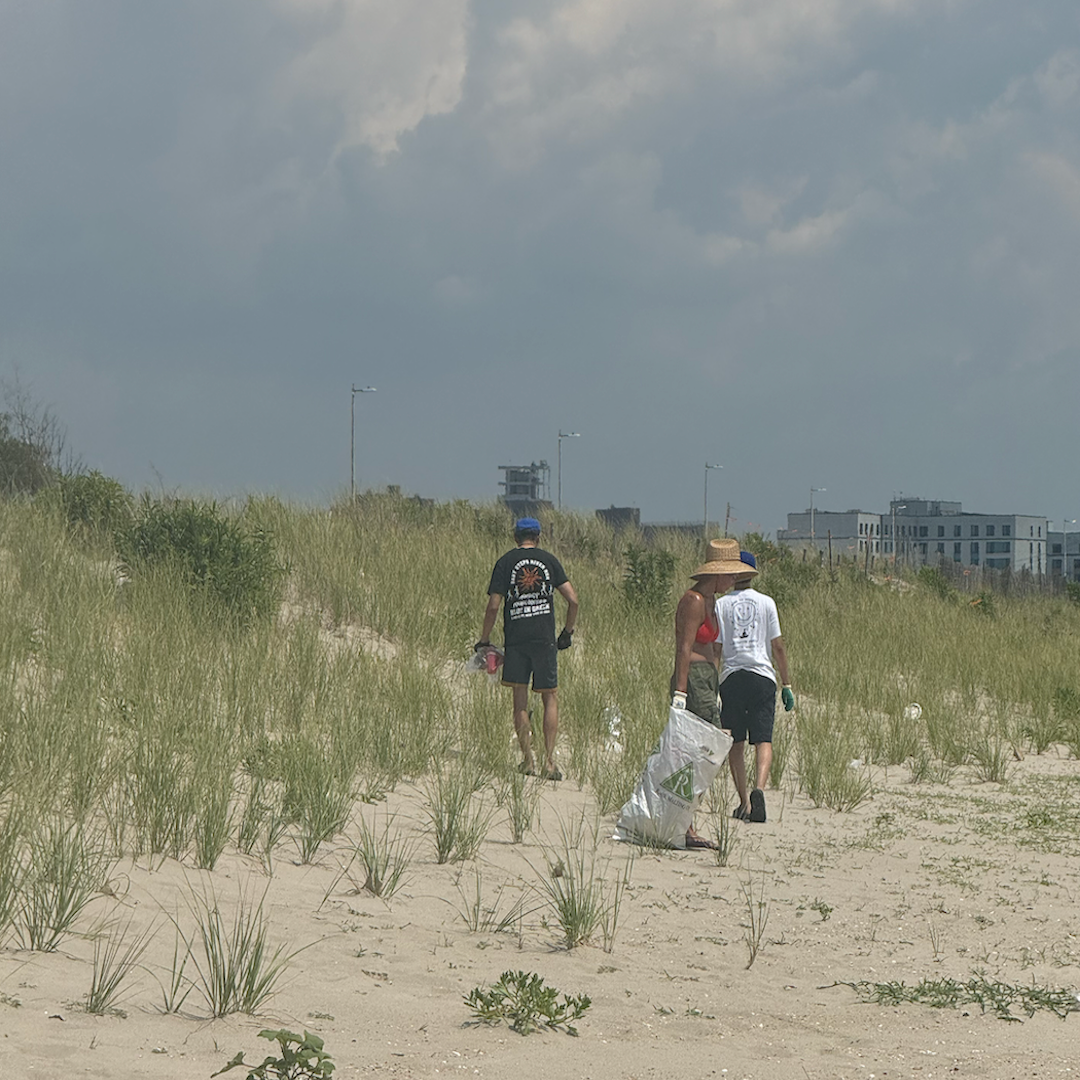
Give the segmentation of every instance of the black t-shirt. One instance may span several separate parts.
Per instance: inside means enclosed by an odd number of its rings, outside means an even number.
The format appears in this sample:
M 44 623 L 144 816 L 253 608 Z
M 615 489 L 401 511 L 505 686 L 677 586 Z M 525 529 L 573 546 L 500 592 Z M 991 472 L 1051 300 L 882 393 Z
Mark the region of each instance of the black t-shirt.
M 555 639 L 554 592 L 568 580 L 562 565 L 553 555 L 537 547 L 520 547 L 508 552 L 497 561 L 492 574 L 487 594 L 497 594 L 504 597 L 503 609 L 504 643 L 510 645 L 533 643 L 553 643 Z

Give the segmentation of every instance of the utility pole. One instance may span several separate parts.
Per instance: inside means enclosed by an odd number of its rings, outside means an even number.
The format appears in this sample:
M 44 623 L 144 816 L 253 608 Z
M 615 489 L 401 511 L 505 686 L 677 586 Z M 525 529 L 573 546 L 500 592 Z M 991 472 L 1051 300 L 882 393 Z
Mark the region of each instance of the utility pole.
M 710 464 L 706 462 L 704 468 L 704 515 L 703 534 L 704 542 L 708 544 L 708 485 L 709 471 L 715 469 L 722 469 L 724 465 L 718 464 Z
M 351 388 L 350 411 L 350 482 L 351 502 L 355 503 L 356 490 L 355 485 L 355 397 L 357 393 L 367 393 L 376 392 L 376 388 L 370 386 L 361 388 L 353 384 Z

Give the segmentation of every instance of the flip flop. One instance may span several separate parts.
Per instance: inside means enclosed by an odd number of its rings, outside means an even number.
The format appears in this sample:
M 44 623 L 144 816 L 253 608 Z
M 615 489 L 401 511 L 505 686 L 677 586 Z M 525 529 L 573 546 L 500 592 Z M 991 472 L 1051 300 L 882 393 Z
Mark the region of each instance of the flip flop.
M 535 768 L 529 768 L 526 762 L 522 761 L 518 766 L 517 771 L 525 776 L 534 777 L 537 775 Z
M 761 789 L 756 788 L 751 791 L 750 797 L 751 807 L 748 820 L 755 823 L 764 823 L 766 819 L 765 797 Z
M 563 780 L 563 775 L 559 769 L 556 767 L 550 770 L 545 770 L 541 779 L 553 781 L 559 781 Z
M 717 845 L 706 838 L 699 835 L 687 835 L 685 839 L 685 847 L 688 849 L 694 849 L 717 850 Z
M 733 810 L 732 817 L 737 820 L 744 821 L 750 821 L 751 810 L 745 809 L 741 804 Z

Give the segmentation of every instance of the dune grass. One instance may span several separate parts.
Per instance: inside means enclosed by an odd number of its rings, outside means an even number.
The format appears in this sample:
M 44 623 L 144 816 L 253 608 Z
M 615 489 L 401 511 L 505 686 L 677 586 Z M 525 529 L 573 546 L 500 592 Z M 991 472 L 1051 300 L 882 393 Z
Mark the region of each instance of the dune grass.
M 518 842 L 534 827 L 535 791 L 510 773 L 515 763 L 508 692 L 462 667 L 478 632 L 491 565 L 509 546 L 510 515 L 499 506 L 425 505 L 393 494 L 365 494 L 353 504 L 311 509 L 255 498 L 241 508 L 247 522 L 273 541 L 278 562 L 288 570 L 278 611 L 242 622 L 229 619 L 167 564 L 144 567 L 127 581 L 105 534 L 73 529 L 49 502 L 0 502 L 0 568 L 6 592 L 0 615 L 0 933 L 37 949 L 55 948 L 81 916 L 113 860 L 168 857 L 207 871 L 229 850 L 251 854 L 272 875 L 279 851 L 307 863 L 325 859 L 362 806 L 409 782 L 428 792 L 427 824 L 436 861 L 469 860 L 481 849 L 493 820 L 484 792 L 494 790 Z M 1007 783 L 1014 760 L 1025 753 L 1080 754 L 1080 606 L 1061 598 L 999 594 L 974 606 L 964 592 L 915 577 L 868 576 L 852 564 L 830 571 L 790 559 L 758 538 L 747 538 L 760 556 L 759 588 L 776 595 L 800 708 L 778 715 L 773 782 L 819 806 L 850 812 L 872 794 L 876 771 L 903 766 L 914 783 Z M 624 586 L 628 550 L 641 542 L 578 514 L 550 513 L 543 542 L 561 558 L 583 602 L 574 647 L 561 655 L 559 756 L 568 782 L 591 791 L 603 815 L 620 808 L 666 720 L 675 604 L 701 554 L 699 541 L 674 534 L 655 541 L 675 571 L 638 596 Z

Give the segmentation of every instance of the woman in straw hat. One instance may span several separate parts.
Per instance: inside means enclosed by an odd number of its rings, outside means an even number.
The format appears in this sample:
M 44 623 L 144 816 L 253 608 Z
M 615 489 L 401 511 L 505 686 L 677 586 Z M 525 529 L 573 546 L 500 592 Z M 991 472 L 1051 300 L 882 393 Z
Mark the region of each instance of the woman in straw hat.
M 691 575 L 695 582 L 681 597 L 676 613 L 675 630 L 676 643 L 674 673 L 671 680 L 672 707 L 689 711 L 715 726 L 720 727 L 720 712 L 718 703 L 720 646 L 718 642 L 720 630 L 717 620 L 715 599 L 733 586 L 736 576 L 749 570 L 740 558 L 740 548 L 737 540 L 709 541 L 706 562 Z M 686 834 L 686 846 L 690 848 L 707 848 L 715 846 L 691 827 Z

